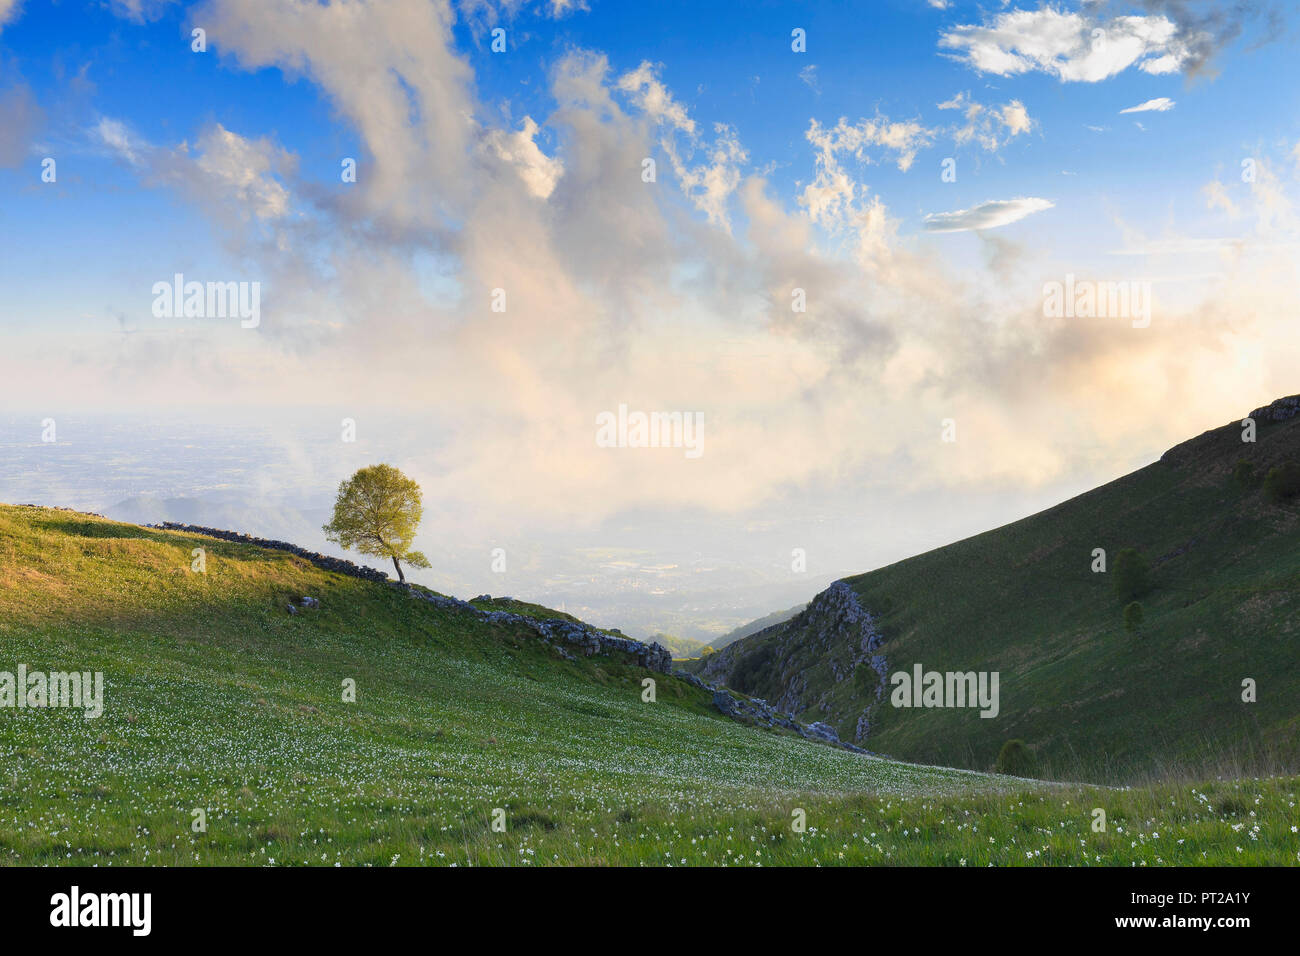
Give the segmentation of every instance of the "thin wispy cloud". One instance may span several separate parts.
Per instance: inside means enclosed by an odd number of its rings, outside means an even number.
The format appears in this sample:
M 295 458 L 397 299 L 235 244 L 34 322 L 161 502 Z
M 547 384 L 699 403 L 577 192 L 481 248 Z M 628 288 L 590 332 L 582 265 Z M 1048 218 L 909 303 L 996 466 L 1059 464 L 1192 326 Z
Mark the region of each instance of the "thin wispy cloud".
M 1173 109 L 1176 105 L 1174 101 L 1166 97 L 1161 97 L 1148 100 L 1138 105 L 1123 109 L 1119 113 L 1126 114 L 1145 112 L 1165 112 Z
M 988 201 L 966 209 L 927 215 L 924 221 L 925 229 L 932 232 L 956 232 L 999 228 L 1019 221 L 1035 213 L 1053 208 L 1054 203 L 1046 199 L 1034 197 L 1023 197 L 1014 199 Z

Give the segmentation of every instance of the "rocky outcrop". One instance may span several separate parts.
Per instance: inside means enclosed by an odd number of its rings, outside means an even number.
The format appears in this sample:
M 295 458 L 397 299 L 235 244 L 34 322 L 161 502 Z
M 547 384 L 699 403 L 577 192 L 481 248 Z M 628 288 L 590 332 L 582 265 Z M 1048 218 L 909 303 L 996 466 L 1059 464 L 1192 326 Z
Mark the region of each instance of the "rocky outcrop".
M 1277 399 L 1269 405 L 1256 409 L 1250 413 L 1250 418 L 1260 421 L 1283 422 L 1300 415 L 1300 395 Z
M 876 620 L 860 603 L 854 590 L 845 581 L 838 581 L 816 597 L 810 606 L 809 611 L 816 609 L 816 617 L 810 622 L 823 648 L 830 656 L 831 667 L 837 681 L 853 678 L 859 664 L 868 664 L 878 677 L 874 698 L 881 699 L 886 686 L 888 666 L 885 656 L 877 653 L 884 638 Z M 831 652 L 836 646 L 848 646 L 855 650 L 844 666 Z
M 838 581 L 816 596 L 805 610 L 791 619 L 728 646 L 707 658 L 702 669 L 703 677 L 724 685 L 747 653 L 770 653 L 776 662 L 771 671 L 777 675 L 777 685 L 770 688 L 777 710 L 789 713 L 803 713 L 820 708 L 823 713 L 830 713 L 825 694 L 816 699 L 808 700 L 806 668 L 814 662 L 823 662 L 835 683 L 855 679 L 858 667 L 865 664 L 874 675 L 874 697 L 856 718 L 853 735 L 857 741 L 866 740 L 870 730 L 870 712 L 883 697 L 887 682 L 888 664 L 880 650 L 884 637 L 875 618 L 861 605 L 854 590 L 845 581 Z M 835 732 L 826 723 L 819 726 Z
M 630 656 L 641 666 L 660 673 L 669 673 L 672 664 L 671 654 L 658 643 L 648 644 L 628 638 L 611 635 L 581 623 L 557 618 L 536 618 L 503 611 L 484 610 L 468 602 L 420 589 L 393 583 L 393 587 L 406 587 L 412 597 L 445 609 L 471 614 L 487 623 L 520 628 L 532 631 L 545 643 L 553 645 L 565 656 L 572 659 L 571 649 L 582 656 L 591 656 L 597 654 L 616 654 Z
M 92 512 L 86 512 L 71 507 L 61 506 L 49 506 L 30 503 L 18 504 L 14 507 L 38 509 L 65 512 L 92 517 L 104 519 L 104 515 Z
M 779 712 L 762 699 L 741 697 L 722 687 L 718 687 L 686 671 L 676 670 L 672 675 L 713 694 L 713 706 L 723 714 L 740 722 L 773 729 L 785 729 L 802 737 L 842 748 L 857 753 L 869 754 L 869 752 L 839 739 L 836 731 L 828 725 L 818 722 L 808 725 L 800 724 L 792 714 Z
M 811 735 L 826 742 L 840 744 L 837 731 L 829 725 L 823 722 L 817 721 L 808 725 L 808 730 Z
M 320 603 L 318 599 L 308 596 L 303 596 L 298 600 L 301 607 L 307 609 L 319 609 Z M 292 615 L 297 615 L 299 608 L 296 604 L 291 603 L 287 605 L 288 614 Z

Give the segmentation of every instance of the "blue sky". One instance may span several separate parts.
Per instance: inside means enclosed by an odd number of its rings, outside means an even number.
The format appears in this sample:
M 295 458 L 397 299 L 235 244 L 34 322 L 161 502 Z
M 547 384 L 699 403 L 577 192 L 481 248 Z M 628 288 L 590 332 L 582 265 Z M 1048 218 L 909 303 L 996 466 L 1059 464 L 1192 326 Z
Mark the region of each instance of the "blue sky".
M 557 20 L 540 15 L 539 3 L 513 12 L 462 11 L 454 32 L 457 45 L 473 66 L 482 109 L 487 120 L 547 115 L 555 104 L 545 81 L 554 60 L 573 48 L 605 51 L 616 71 L 631 70 L 646 59 L 660 66 L 658 76 L 701 125 L 724 121 L 736 130 L 754 168 L 768 169 L 771 185 L 792 200 L 811 174 L 814 151 L 805 136 L 811 118 L 826 124 L 878 114 L 938 126 L 955 118 L 935 107 L 960 93 L 991 103 L 1015 99 L 1025 105 L 1034 127 L 996 151 L 939 141 L 923 150 L 907 173 L 878 160 L 864 178 L 902 220 L 903 232 L 917 231 L 927 214 L 1017 194 L 1049 197 L 1057 210 L 1016 230 L 1032 243 L 1048 232 L 1063 251 L 1075 256 L 1098 255 L 1108 236 L 1095 214 L 1105 205 L 1131 219 L 1212 230 L 1214 218 L 1183 200 L 1216 174 L 1231 176 L 1241 157 L 1300 139 L 1300 86 L 1293 82 L 1294 23 L 1270 43 L 1265 19 L 1245 22 L 1243 36 L 1217 50 L 1203 75 L 1153 75 L 1130 68 L 1099 82 L 1067 82 L 1041 72 L 999 77 L 943 54 L 938 39 L 957 26 L 989 19 L 981 4 L 953 3 L 940 10 L 921 0 L 886 0 L 874 3 L 656 3 L 650 13 L 634 5 L 598 2 Z M 29 89 L 45 120 L 21 165 L 0 171 L 4 216 L 10 223 L 0 276 L 11 288 L 6 320 L 22 322 L 57 303 L 58 321 L 104 322 L 112 312 L 140 307 L 132 263 L 161 250 L 184 250 L 191 262 L 220 255 L 220 244 L 197 209 L 143 182 L 87 134 L 101 117 L 115 118 L 152 143 L 191 141 L 212 122 L 246 135 L 269 135 L 298 156 L 302 177 L 332 186 L 338 157 L 362 152 L 358 138 L 316 85 L 276 69 L 242 70 L 216 45 L 206 56 L 190 52 L 187 32 L 201 19 L 185 4 L 145 4 L 141 16 L 129 16 L 132 4 L 23 1 L 0 35 L 4 81 Z M 59 159 L 63 195 L 33 187 L 42 151 Z M 1120 110 L 1160 97 L 1176 101 L 1170 111 L 1120 115 Z M 508 30 L 508 54 L 494 56 L 487 47 L 492 22 Z M 950 155 L 959 162 L 957 181 L 935 189 L 940 162 Z M 807 53 L 791 53 L 789 31 L 796 25 L 808 31 Z M 945 254 L 970 255 L 970 242 L 947 241 Z M 554 132 L 543 129 L 539 143 L 553 150 Z M 82 265 L 71 277 L 61 263 L 67 257 Z
M 1300 102 L 1293 3 L 1160 0 L 1074 2 L 660 3 L 383 0 L 319 3 L 255 0 L 0 0 L 0 399 L 18 431 L 50 414 L 178 415 L 187 422 L 292 419 L 279 433 L 311 496 L 338 484 L 322 441 L 345 415 L 401 458 L 471 553 L 488 526 L 531 529 L 536 538 L 634 515 L 680 540 L 727 542 L 742 565 L 744 530 L 836 557 L 822 571 L 860 570 L 1023 514 L 1154 459 L 1169 445 L 1297 389 L 1300 337 L 1294 318 L 1300 258 Z M 699 413 L 705 423 L 704 455 L 690 460 L 668 448 L 602 448 L 592 439 L 595 417 L 621 406 Z M 154 315 L 154 285 L 179 273 L 196 282 L 257 284 L 262 310 L 254 328 L 213 316 Z M 1069 276 L 1095 286 L 1149 286 L 1150 317 L 1049 313 L 1046 289 Z M 359 160 L 355 184 L 339 177 L 345 157 Z M 193 28 L 206 30 L 207 51 L 191 50 Z M 505 29 L 506 52 L 492 52 L 492 29 Z M 57 163 L 57 181 L 42 182 L 43 160 Z M 396 414 L 420 427 L 384 431 Z M 791 50 L 794 29 L 805 30 L 806 51 Z

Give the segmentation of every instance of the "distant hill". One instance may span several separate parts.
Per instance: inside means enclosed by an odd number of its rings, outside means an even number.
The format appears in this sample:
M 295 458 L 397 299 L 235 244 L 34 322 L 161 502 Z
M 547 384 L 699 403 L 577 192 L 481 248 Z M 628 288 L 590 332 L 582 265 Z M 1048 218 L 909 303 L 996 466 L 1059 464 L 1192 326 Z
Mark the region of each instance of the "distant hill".
M 776 611 L 734 629 L 719 637 L 705 641 L 663 633 L 655 633 L 648 639 L 659 643 L 669 649 L 674 659 L 683 660 L 700 658 L 732 643 L 775 624 L 788 620 L 808 605 L 804 603 L 783 611 Z
M 1007 740 L 1022 739 L 1042 773 L 1116 779 L 1177 768 L 1261 767 L 1273 760 L 1294 764 L 1300 745 L 1300 499 L 1272 502 L 1263 487 L 1269 471 L 1300 461 L 1300 396 L 1254 411 L 1258 440 L 1246 444 L 1237 421 L 1182 443 L 1145 468 L 1023 520 L 833 585 L 795 618 L 728 645 L 695 669 L 809 720 L 825 720 L 847 741 L 904 759 L 988 769 Z M 917 667 L 942 673 L 999 672 L 1000 712 L 987 719 L 971 708 L 892 706 L 893 676 Z M 1151 591 L 1141 596 L 1142 624 L 1130 633 L 1114 581 L 1121 550 L 1136 549 L 1150 568 Z M 1242 702 L 1243 680 L 1257 682 L 1257 702 Z M 1094 573 L 1094 549 L 1104 549 L 1108 570 Z
M 806 602 L 782 611 L 776 611 L 736 628 L 720 637 L 709 641 L 710 646 L 717 650 L 774 625 L 788 620 L 804 610 L 807 606 Z
M 674 659 L 680 660 L 697 658 L 706 652 L 712 652 L 712 646 L 701 641 L 676 635 L 659 632 L 652 635 L 648 640 L 658 643 L 668 649 Z

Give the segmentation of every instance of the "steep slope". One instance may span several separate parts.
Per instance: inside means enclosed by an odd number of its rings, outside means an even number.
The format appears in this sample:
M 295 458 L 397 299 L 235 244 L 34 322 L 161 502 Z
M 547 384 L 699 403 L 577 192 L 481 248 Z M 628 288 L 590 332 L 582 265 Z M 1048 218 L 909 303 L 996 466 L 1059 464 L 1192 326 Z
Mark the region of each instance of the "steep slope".
M 1255 411 L 1257 442 L 1244 443 L 1239 422 L 1215 429 L 1172 449 L 1150 466 L 1021 521 L 838 583 L 796 618 L 727 647 L 701 664 L 702 675 L 765 698 L 807 720 L 826 720 L 848 741 L 905 759 L 987 769 L 1008 739 L 1025 740 L 1042 774 L 1115 780 L 1176 767 L 1262 766 L 1273 760 L 1294 762 L 1300 748 L 1300 500 L 1272 503 L 1261 488 L 1263 476 L 1273 467 L 1300 460 L 1300 398 L 1294 397 Z M 920 664 L 926 672 L 999 672 L 1000 707 L 996 717 L 982 717 L 974 707 L 893 707 L 891 676 Z M 1113 579 L 1117 554 L 1125 548 L 1135 548 L 1149 561 L 1154 589 L 1140 598 L 1145 620 L 1136 632 L 1126 631 Z M 1257 681 L 1258 701 L 1242 701 L 1244 679 Z M 1107 572 L 1094 572 L 1094 549 L 1105 549 Z
M 1033 790 L 1033 784 L 883 761 L 741 725 L 718 714 L 707 691 L 644 666 L 639 653 L 620 653 L 617 633 L 594 648 L 590 628 L 546 608 L 498 598 L 466 603 L 324 569 L 298 555 L 184 531 L 145 528 L 55 509 L 0 506 L 0 673 L 98 671 L 104 674 L 103 715 L 90 720 L 78 709 L 5 705 L 0 710 L 0 863 L 131 863 L 648 862 L 721 862 L 740 852 L 747 862 L 829 860 L 821 841 L 786 840 L 793 807 L 828 826 L 847 806 L 864 815 L 877 800 Z M 655 702 L 643 700 L 645 678 L 656 680 Z M 763 834 L 762 857 L 755 856 L 749 834 Z M 194 571 L 195 549 L 203 549 L 205 571 Z M 498 807 L 507 832 L 489 827 Z

